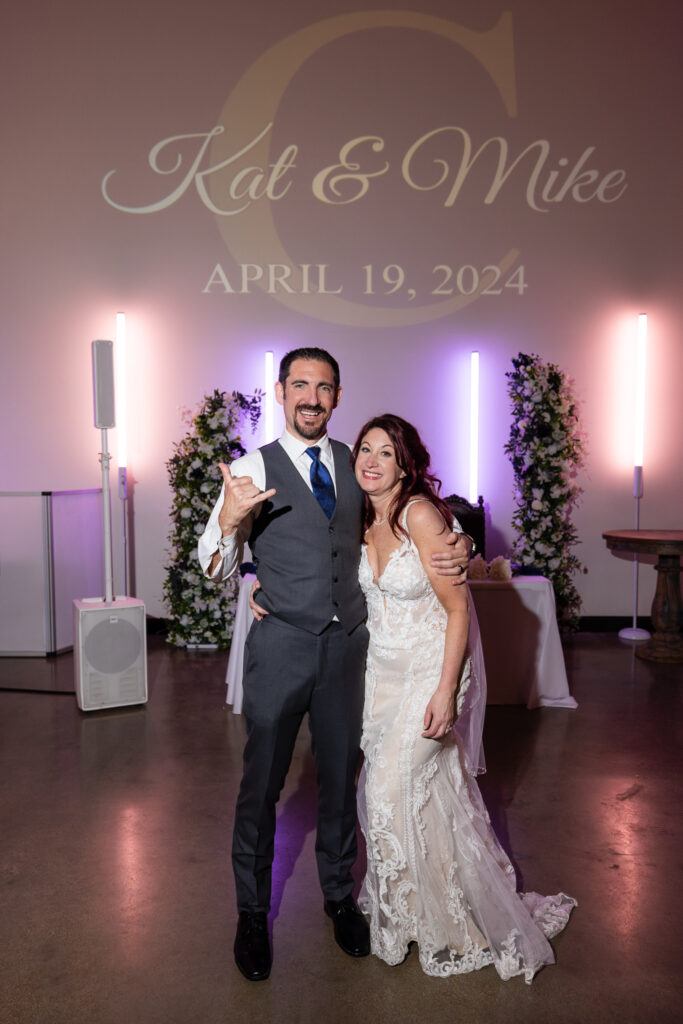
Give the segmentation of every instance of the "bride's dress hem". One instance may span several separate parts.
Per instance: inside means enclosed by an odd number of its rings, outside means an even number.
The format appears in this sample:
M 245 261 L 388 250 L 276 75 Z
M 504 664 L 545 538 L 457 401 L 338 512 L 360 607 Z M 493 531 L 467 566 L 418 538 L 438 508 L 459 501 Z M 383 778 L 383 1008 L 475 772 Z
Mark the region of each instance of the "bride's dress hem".
M 370 917 L 371 952 L 390 967 L 400 966 L 410 954 L 410 945 L 416 945 L 421 968 L 428 976 L 445 978 L 469 973 L 493 965 L 503 981 L 522 976 L 527 984 L 531 983 L 535 975 L 544 967 L 555 963 L 555 958 L 549 945 L 547 954 L 532 962 L 524 961 L 515 950 L 515 944 L 520 935 L 513 929 L 507 939 L 501 944 L 502 952 L 496 959 L 488 946 L 481 948 L 472 943 L 461 952 L 445 948 L 435 953 L 425 953 L 414 934 L 406 935 L 394 934 L 388 947 L 373 920 L 372 900 L 363 892 L 358 901 L 360 909 Z M 545 898 L 534 891 L 517 894 L 546 939 L 554 938 L 566 927 L 571 913 L 578 904 L 575 899 L 562 892 Z

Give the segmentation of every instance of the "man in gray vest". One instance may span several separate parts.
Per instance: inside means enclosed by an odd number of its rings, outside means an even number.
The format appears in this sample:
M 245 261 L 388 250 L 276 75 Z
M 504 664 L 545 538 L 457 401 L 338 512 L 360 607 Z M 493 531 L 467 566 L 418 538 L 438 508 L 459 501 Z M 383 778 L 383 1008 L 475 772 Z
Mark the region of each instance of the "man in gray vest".
M 302 717 L 308 712 L 319 789 L 316 856 L 326 915 L 333 919 L 336 943 L 350 956 L 365 956 L 371 951 L 367 923 L 355 904 L 351 870 L 356 857 L 355 773 L 358 765 L 367 641 L 364 601 L 357 577 L 360 552 L 362 493 L 351 470 L 348 446 L 327 437 L 326 426 L 341 395 L 338 363 L 323 349 L 309 348 L 290 351 L 281 362 L 275 397 L 284 409 L 286 430 L 280 439 L 227 465 L 221 464 L 223 488 L 198 547 L 203 571 L 214 580 L 226 579 L 240 564 L 244 542 L 249 542 L 261 587 L 257 600 L 267 614 L 252 624 L 245 647 L 243 710 L 247 728 L 243 775 L 234 820 L 232 856 L 239 916 L 234 950 L 236 965 L 247 979 L 257 981 L 269 977 L 272 958 L 267 930 L 277 803 L 289 766 Z M 462 541 L 444 571 L 463 581 L 468 554 Z

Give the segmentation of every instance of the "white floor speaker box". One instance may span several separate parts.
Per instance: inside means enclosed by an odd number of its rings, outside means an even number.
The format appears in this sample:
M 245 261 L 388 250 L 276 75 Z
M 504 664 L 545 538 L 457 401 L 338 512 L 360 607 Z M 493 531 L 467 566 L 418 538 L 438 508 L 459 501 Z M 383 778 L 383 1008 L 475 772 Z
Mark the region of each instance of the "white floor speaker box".
M 98 599 L 74 600 L 74 655 L 76 692 L 79 709 L 86 711 L 146 703 L 147 699 L 146 625 L 144 603 L 137 599 L 125 597 L 108 602 Z

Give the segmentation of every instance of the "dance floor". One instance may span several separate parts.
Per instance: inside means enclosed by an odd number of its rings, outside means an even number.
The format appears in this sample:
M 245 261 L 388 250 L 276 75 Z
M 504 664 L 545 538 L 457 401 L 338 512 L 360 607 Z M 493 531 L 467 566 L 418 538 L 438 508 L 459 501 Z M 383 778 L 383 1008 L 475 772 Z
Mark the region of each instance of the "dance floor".
M 553 942 L 557 960 L 527 987 L 521 978 L 503 983 L 492 969 L 442 981 L 422 975 L 414 948 L 401 966 L 392 968 L 372 957 L 354 962 L 336 947 L 318 888 L 314 864 L 315 782 L 306 726 L 301 731 L 279 811 L 272 923 L 275 961 L 270 981 L 251 985 L 233 967 L 232 948 L 236 915 L 228 853 L 234 802 L 240 776 L 244 722 L 224 705 L 227 654 L 179 651 L 150 636 L 148 706 L 82 714 L 73 694 L 10 689 L 32 678 L 39 689 L 46 674 L 69 681 L 73 659 L 0 659 L 0 737 L 0 1019 L 11 1024 L 212 1024 L 251 1022 L 483 1024 L 636 1024 L 666 1024 L 683 1019 L 681 976 L 683 916 L 680 879 L 683 844 L 683 668 L 644 662 L 614 636 L 581 633 L 565 644 L 569 684 L 579 709 L 489 706 L 485 734 L 488 773 L 480 782 L 494 825 L 525 887 L 547 893 L 564 890 L 580 901 L 566 931 Z

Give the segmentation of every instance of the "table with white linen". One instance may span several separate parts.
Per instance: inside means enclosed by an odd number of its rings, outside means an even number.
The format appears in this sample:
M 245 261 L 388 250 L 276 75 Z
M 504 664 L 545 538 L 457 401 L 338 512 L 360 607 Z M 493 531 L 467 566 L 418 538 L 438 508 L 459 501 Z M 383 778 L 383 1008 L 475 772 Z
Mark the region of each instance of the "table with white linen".
M 489 704 L 524 704 L 530 709 L 543 706 L 576 708 L 577 704 L 569 691 L 563 652 L 555 614 L 554 592 L 550 581 L 543 577 L 524 576 L 504 581 L 468 581 L 480 629 L 486 669 Z M 227 702 L 238 715 L 242 709 L 242 680 L 244 643 L 252 620 L 248 602 L 250 590 L 255 577 L 248 573 L 241 579 L 227 673 Z
M 487 678 L 488 704 L 524 704 L 530 709 L 543 706 L 576 708 L 577 704 L 569 691 L 564 657 L 556 617 L 556 609 L 552 583 L 543 576 L 520 576 L 506 581 L 470 580 L 469 584 L 480 628 Z

